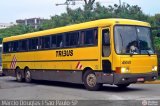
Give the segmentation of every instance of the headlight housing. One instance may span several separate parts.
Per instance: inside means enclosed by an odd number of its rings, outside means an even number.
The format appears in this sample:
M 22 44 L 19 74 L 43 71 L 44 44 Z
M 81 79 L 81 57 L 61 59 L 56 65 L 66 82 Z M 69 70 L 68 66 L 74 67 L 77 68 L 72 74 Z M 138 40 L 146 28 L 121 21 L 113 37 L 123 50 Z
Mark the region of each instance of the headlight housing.
M 122 67 L 121 69 L 121 73 L 129 73 L 129 68 Z
M 158 69 L 158 67 L 157 66 L 153 66 L 152 69 L 152 71 L 157 71 Z

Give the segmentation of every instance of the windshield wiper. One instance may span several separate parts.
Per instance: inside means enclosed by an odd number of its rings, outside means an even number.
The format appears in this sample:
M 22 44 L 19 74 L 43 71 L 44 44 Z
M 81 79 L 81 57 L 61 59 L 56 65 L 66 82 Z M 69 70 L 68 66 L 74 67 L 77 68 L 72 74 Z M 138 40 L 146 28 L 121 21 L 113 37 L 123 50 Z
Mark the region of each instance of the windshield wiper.
M 145 50 L 150 57 L 151 55 L 148 50 Z

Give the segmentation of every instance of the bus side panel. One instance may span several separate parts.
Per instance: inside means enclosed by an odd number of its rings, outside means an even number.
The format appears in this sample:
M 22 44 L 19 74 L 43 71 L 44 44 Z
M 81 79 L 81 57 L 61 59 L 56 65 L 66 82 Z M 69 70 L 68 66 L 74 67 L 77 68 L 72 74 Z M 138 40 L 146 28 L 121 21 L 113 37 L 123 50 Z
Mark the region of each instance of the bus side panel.
M 15 76 L 15 71 L 14 71 L 16 67 L 18 67 L 23 71 L 27 66 L 31 72 L 32 76 L 33 79 L 42 80 L 60 81 L 78 83 L 82 83 L 82 71 L 87 67 L 88 67 L 94 71 L 95 69 L 96 71 L 99 70 L 100 72 L 100 67 L 99 50 L 100 49 L 96 46 L 92 47 L 74 48 L 67 49 L 51 50 L 36 51 L 28 52 L 26 52 L 13 53 L 10 55 L 5 55 L 4 63 L 5 69 L 9 69 L 8 70 L 6 73 L 12 73 L 7 75 Z M 16 58 L 16 63 L 14 69 L 14 70 L 10 70 L 11 69 L 11 65 L 14 57 Z M 73 53 L 68 56 L 64 56 L 65 52 L 69 52 L 67 51 L 73 51 L 71 52 Z M 97 78 L 101 80 L 101 77 L 100 76 Z M 57 54 L 57 52 L 61 52 L 61 54 Z
M 67 82 L 74 83 L 82 83 L 82 71 L 62 71 L 48 70 L 43 71 L 45 70 L 31 70 L 32 78 L 38 80 L 42 80 L 57 81 Z

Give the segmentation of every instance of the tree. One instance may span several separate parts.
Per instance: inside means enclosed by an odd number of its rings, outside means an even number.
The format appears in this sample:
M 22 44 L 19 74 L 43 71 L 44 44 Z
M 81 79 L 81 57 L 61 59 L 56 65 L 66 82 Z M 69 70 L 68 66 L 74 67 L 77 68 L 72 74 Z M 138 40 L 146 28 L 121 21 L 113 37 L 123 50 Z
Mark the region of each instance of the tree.
M 85 4 L 85 9 L 92 10 L 93 8 L 93 3 L 94 5 L 95 0 L 84 0 Z
M 30 26 L 22 25 L 15 25 L 9 28 L 4 29 L 0 29 L 0 36 L 1 34 L 0 38 L 2 38 L 11 36 L 23 34 L 36 31 L 35 29 Z
M 158 26 L 160 26 L 160 14 L 155 14 L 155 19 L 157 27 Z

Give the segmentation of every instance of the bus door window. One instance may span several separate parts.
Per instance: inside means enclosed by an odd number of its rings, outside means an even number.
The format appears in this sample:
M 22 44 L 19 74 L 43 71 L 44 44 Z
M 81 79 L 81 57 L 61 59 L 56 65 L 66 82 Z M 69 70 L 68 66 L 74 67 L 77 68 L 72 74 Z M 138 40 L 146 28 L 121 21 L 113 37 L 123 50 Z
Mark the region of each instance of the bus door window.
M 104 29 L 102 32 L 102 56 L 104 57 L 108 57 L 109 56 L 111 51 L 110 48 L 110 36 L 109 29 Z

